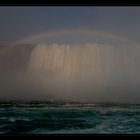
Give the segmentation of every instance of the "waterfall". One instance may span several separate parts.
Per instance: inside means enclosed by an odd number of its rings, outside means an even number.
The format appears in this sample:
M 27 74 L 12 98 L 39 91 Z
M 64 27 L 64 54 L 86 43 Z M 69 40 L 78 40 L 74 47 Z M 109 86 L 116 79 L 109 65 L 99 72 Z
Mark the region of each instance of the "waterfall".
M 1 52 L 0 57 L 1 57 L 2 67 L 4 67 L 6 61 L 7 64 L 5 69 L 9 69 L 12 76 L 15 79 L 10 79 L 6 73 L 4 76 L 2 72 L 1 79 L 7 79 L 6 83 L 12 82 L 9 85 L 10 88 L 17 90 L 18 87 L 18 93 L 21 91 L 26 93 L 26 90 L 29 90 L 32 96 L 30 98 L 46 99 L 47 95 L 50 95 L 57 99 L 68 99 L 76 101 L 101 101 L 132 102 L 140 102 L 140 97 L 139 93 L 140 89 L 140 50 L 139 46 L 135 45 L 114 45 L 91 43 L 85 43 L 81 44 L 75 43 L 76 44 L 64 43 L 52 43 L 48 44 L 39 44 L 35 45 L 29 50 L 27 46 L 25 51 L 23 51 L 26 45 L 11 48 L 7 48 L 5 52 Z M 16 74 L 16 69 L 26 71 L 25 73 L 19 73 L 17 77 L 13 74 Z M 11 67 L 14 61 L 14 68 L 13 73 Z M 6 87 L 3 89 L 4 86 L 1 86 L 1 90 L 6 90 Z M 26 61 L 23 61 L 25 56 L 27 56 Z M 16 93 L 15 91 L 15 96 L 17 96 Z M 22 66 L 22 61 L 24 63 Z M 29 93 L 28 97 L 31 95 Z M 0 82 L 3 84 L 3 81 Z M 16 52 L 20 52 L 20 54 Z M 11 66 L 8 68 L 6 67 Z
M 28 66 L 33 72 L 43 73 L 47 75 L 48 72 L 57 72 L 62 74 L 68 77 L 74 77 L 80 75 L 78 76 L 84 77 L 88 76 L 93 77 L 97 76 L 101 78 L 114 78 L 120 76 L 127 76 L 128 79 L 130 77 L 136 79 L 131 75 L 135 76 L 136 74 L 138 77 L 138 73 L 140 69 L 140 61 L 139 55 L 140 51 L 139 47 L 135 46 L 131 47 L 125 46 L 116 46 L 97 44 L 92 43 L 90 44 L 42 44 L 36 46 L 32 52 L 30 58 Z

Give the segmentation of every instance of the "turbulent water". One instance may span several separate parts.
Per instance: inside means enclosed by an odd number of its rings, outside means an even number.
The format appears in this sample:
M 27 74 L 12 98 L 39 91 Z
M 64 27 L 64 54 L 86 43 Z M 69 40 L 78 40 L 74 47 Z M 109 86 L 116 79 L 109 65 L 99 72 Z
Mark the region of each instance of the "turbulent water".
M 136 105 L 124 104 L 87 104 L 73 103 L 55 102 L 57 103 L 51 102 L 38 102 L 22 103 L 11 102 L 7 103 L 0 103 L 0 134 L 61 134 L 98 134 L 96 133 L 104 134 L 108 133 L 111 134 L 132 133 L 130 134 L 140 133 L 140 105 L 134 104 Z

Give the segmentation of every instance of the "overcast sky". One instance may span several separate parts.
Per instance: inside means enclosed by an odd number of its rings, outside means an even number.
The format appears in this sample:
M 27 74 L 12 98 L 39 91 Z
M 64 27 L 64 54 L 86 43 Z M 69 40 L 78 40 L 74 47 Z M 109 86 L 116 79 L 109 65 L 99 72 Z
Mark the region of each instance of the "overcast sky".
M 92 28 L 102 32 L 109 33 L 128 39 L 133 42 L 140 43 L 140 7 L 121 7 L 117 6 L 107 7 L 104 6 L 96 7 L 91 6 L 87 7 L 82 7 L 78 6 L 72 7 L 73 6 L 55 7 L 57 6 L 51 7 L 47 6 L 49 7 L 44 6 L 40 7 L 33 7 L 27 6 L 29 7 L 24 7 L 18 6 L 20 7 L 0 7 L 0 44 L 5 44 L 13 42 L 25 37 L 28 36 L 41 32 L 55 30 L 67 29 L 72 28 L 72 29 L 83 28 Z

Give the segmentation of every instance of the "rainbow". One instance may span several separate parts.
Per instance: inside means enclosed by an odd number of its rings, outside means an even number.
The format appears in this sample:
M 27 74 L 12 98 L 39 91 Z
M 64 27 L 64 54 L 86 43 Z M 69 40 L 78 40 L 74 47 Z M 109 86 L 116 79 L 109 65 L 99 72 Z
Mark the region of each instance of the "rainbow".
M 112 34 L 113 33 L 109 33 L 98 31 L 97 31 L 94 29 L 62 29 L 64 30 L 59 30 L 55 31 L 57 30 L 50 31 L 38 32 L 22 38 L 18 40 L 11 43 L 10 42 L 10 47 L 12 44 L 12 46 L 17 44 L 30 42 L 32 40 L 38 39 L 39 37 L 44 36 L 48 37 L 52 36 L 52 38 L 55 34 L 55 36 L 58 35 L 58 36 L 60 35 L 64 35 L 70 33 L 84 33 L 93 34 L 100 35 L 106 37 L 108 37 L 112 39 L 116 39 L 116 40 L 128 42 L 128 40 L 116 35 Z

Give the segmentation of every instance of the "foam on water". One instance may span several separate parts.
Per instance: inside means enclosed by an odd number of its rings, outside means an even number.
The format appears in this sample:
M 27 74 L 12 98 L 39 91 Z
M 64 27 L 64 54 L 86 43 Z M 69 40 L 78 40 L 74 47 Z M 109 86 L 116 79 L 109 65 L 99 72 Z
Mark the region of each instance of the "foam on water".
M 44 102 L 44 107 L 42 108 L 41 106 L 37 106 L 32 103 L 32 107 L 30 106 L 31 104 L 27 102 L 26 107 L 21 107 L 23 106 L 17 106 L 13 108 L 11 103 L 11 107 L 7 108 L 4 109 L 6 110 L 1 111 L 0 118 L 0 134 L 63 134 L 70 134 L 93 133 L 91 134 L 100 133 L 118 133 L 116 134 L 125 133 L 140 133 L 140 109 L 139 111 L 140 106 L 138 105 L 117 105 L 93 104 L 93 107 L 90 103 L 90 106 L 85 104 L 82 106 L 77 104 L 69 103 L 69 105 L 65 104 L 59 104 L 55 103 L 51 104 L 45 104 Z

